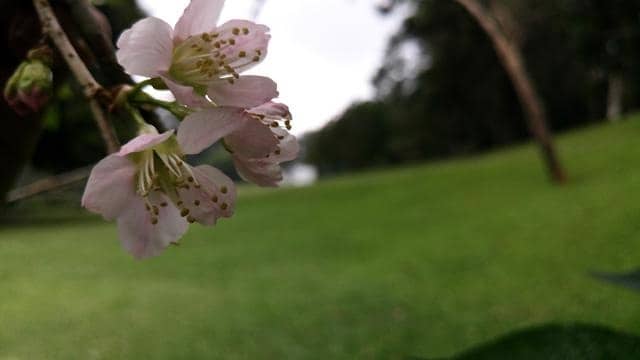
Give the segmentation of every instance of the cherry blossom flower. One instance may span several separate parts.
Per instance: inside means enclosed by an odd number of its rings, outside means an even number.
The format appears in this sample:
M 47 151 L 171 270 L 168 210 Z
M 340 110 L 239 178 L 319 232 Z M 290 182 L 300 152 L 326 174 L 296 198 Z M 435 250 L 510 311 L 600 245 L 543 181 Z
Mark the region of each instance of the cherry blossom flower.
M 230 107 L 223 107 L 203 109 L 186 117 L 179 127 L 177 136 L 180 143 L 184 144 L 183 149 L 187 154 L 195 154 L 200 152 L 222 138 L 226 149 L 231 153 L 236 170 L 242 178 L 261 186 L 277 186 L 278 182 L 282 180 L 281 162 L 293 160 L 297 155 L 299 148 L 296 138 L 287 132 L 290 128 L 291 115 L 287 105 L 273 102 L 268 102 L 248 110 Z
M 102 215 L 106 220 L 117 220 L 118 233 L 124 248 L 137 258 L 144 258 L 158 255 L 169 245 L 177 242 L 186 231 L 189 223 L 198 222 L 205 225 L 214 225 L 219 217 L 229 217 L 233 214 L 236 195 L 234 185 L 230 179 L 218 170 L 208 165 L 193 167 L 184 162 L 182 152 L 174 134 L 173 130 L 160 134 L 149 125 L 141 134 L 121 147 L 119 152 L 108 156 L 97 164 L 92 171 L 82 199 L 82 205 L 89 210 Z
M 161 77 L 180 103 L 188 106 L 201 107 L 211 105 L 211 100 L 215 105 L 251 108 L 260 105 L 277 96 L 276 85 L 271 79 L 259 76 L 240 76 L 239 73 L 261 62 L 266 55 L 270 36 L 268 27 L 244 20 L 231 20 L 219 26 L 215 26 L 225 1 L 221 0 L 192 0 L 172 30 L 170 25 L 157 18 L 149 17 L 136 22 L 131 28 L 122 33 L 117 43 L 118 50 L 116 54 L 119 62 L 129 74 L 151 77 Z

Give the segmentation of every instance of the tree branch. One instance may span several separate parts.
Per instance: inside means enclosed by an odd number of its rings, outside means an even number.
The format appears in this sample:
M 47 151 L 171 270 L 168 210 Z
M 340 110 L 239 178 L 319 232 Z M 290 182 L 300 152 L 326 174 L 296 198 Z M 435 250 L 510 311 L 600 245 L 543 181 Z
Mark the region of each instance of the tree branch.
M 44 192 L 55 190 L 83 180 L 89 176 L 92 166 L 81 168 L 63 174 L 47 177 L 22 187 L 17 188 L 9 192 L 7 196 L 7 202 L 14 202 L 28 198 Z
M 96 98 L 96 95 L 103 90 L 102 86 L 97 82 L 84 64 L 59 23 L 56 16 L 47 0 L 33 0 L 34 6 L 37 12 L 42 25 L 42 30 L 53 42 L 70 69 L 72 73 L 81 86 L 84 94 L 88 99 L 91 110 L 107 149 L 108 154 L 118 151 L 119 147 L 119 143 L 113 127 L 108 121 L 106 116 Z

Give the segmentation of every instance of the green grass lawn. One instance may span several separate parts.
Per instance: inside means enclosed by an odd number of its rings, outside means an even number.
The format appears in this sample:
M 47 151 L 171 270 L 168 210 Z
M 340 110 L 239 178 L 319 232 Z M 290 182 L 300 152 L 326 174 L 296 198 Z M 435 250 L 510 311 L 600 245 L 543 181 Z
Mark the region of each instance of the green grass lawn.
M 193 227 L 180 245 L 149 261 L 136 262 L 120 249 L 114 225 L 91 219 L 84 221 L 5 226 L 0 231 L 0 359 L 214 359 L 330 359 L 428 357 L 448 356 L 518 328 L 552 322 L 563 323 L 588 322 L 631 333 L 640 333 L 640 295 L 589 278 L 588 270 L 623 271 L 640 264 L 640 116 L 616 125 L 604 125 L 562 136 L 559 146 L 572 181 L 566 187 L 553 187 L 547 182 L 534 147 L 525 146 L 470 159 L 361 174 L 324 181 L 310 188 L 267 191 L 246 190 L 240 196 L 235 217 L 213 228 Z

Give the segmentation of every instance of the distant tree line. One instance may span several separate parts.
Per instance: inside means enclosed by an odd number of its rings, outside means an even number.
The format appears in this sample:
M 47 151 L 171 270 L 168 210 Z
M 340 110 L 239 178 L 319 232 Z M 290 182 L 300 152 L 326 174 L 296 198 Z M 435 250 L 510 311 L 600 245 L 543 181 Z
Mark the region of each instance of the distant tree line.
M 405 0 L 414 11 L 391 41 L 383 64 L 374 79 L 378 95 L 374 101 L 355 104 L 324 128 L 307 137 L 307 160 L 318 166 L 321 173 L 333 173 L 353 169 L 475 153 L 526 139 L 530 135 L 512 84 L 497 58 L 491 43 L 479 26 L 460 5 L 453 1 L 439 0 Z M 609 118 L 613 121 L 624 111 L 637 108 L 640 99 L 640 36 L 640 3 L 632 0 L 569 0 L 547 1 L 525 0 L 494 0 L 481 2 L 485 7 L 493 9 L 493 14 L 522 51 L 528 70 L 545 104 L 550 127 L 554 130 L 563 130 Z M 407 51 L 411 46 L 418 51 Z M 384 11 L 392 11 L 393 5 Z

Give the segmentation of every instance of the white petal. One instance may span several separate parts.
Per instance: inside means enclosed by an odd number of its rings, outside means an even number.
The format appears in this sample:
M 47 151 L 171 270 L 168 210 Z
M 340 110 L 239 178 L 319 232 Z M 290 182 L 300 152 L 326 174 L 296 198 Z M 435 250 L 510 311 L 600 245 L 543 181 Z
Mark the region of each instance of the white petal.
M 175 25 L 175 36 L 177 41 L 183 40 L 192 35 L 198 35 L 202 33 L 209 32 L 214 30 L 218 21 L 222 8 L 224 4 L 224 0 L 192 0 L 185 10 L 183 14 Z
M 217 105 L 224 106 L 228 106 L 249 109 L 265 103 L 278 96 L 277 86 L 275 82 L 267 77 L 246 75 L 248 76 L 242 76 L 231 84 L 224 80 L 219 80 L 210 86 L 207 92 L 209 96 Z
M 123 145 L 118 153 L 119 156 L 123 156 L 127 155 L 131 153 L 138 152 L 151 148 L 167 140 L 174 134 L 174 130 L 170 130 L 160 134 L 154 134 L 148 133 L 139 135 Z
M 230 20 L 219 27 L 215 30 L 222 39 L 233 39 L 233 43 L 225 46 L 221 49 L 221 53 L 225 55 L 225 61 L 238 73 L 242 72 L 257 65 L 264 60 L 267 54 L 268 46 L 271 36 L 267 33 L 271 30 L 266 26 L 245 20 Z
M 272 131 L 278 136 L 283 138 L 280 141 L 278 146 L 280 150 L 279 154 L 275 154 L 271 155 L 271 161 L 280 163 L 281 162 L 291 161 L 296 158 L 299 152 L 299 144 L 296 137 L 289 133 L 285 130 L 281 128 L 273 128 Z
M 197 94 L 191 86 L 187 86 L 181 85 L 172 80 L 165 74 L 161 77 L 178 102 L 186 106 L 194 108 L 204 108 L 211 107 L 214 105 L 203 96 Z
M 135 187 L 134 183 L 136 170 L 134 163 L 127 159 L 116 154 L 112 154 L 100 161 L 92 170 L 84 191 L 82 199 L 82 206 L 95 213 L 100 213 L 106 220 L 112 220 L 118 217 L 122 211 L 123 212 L 130 202 L 136 198 Z
M 270 101 L 270 102 L 265 103 L 253 108 L 247 111 L 253 114 L 263 115 L 267 117 L 279 118 L 280 119 L 284 118 L 291 117 L 291 114 L 287 105 Z
M 246 119 L 241 109 L 231 108 L 213 108 L 204 110 L 198 111 L 186 117 L 179 126 L 177 138 L 180 145 L 185 154 L 195 154 L 200 152 L 210 146 L 218 140 L 240 127 Z
M 118 233 L 123 246 L 128 252 L 138 259 L 146 258 L 159 255 L 167 246 L 178 241 L 188 228 L 188 224 L 185 219 L 181 217 L 179 211 L 164 194 L 156 192 L 152 192 L 148 198 L 151 203 L 158 208 L 158 216 L 154 215 L 151 211 L 147 210 L 146 205 L 141 197 L 137 197 L 131 204 L 118 218 Z M 157 224 L 152 224 L 152 217 L 157 217 Z M 163 207 L 161 204 L 167 204 Z
M 247 181 L 260 186 L 269 187 L 277 187 L 279 182 L 282 180 L 282 175 L 281 168 L 278 163 L 274 163 L 264 159 L 248 159 L 236 156 L 233 156 L 234 165 L 240 177 Z
M 196 181 L 198 186 L 193 183 L 189 184 L 188 188 L 182 188 L 178 189 L 181 201 L 181 206 L 189 211 L 187 216 L 193 221 L 197 221 L 204 225 L 214 225 L 220 217 L 232 217 L 235 207 L 236 191 L 232 180 L 217 169 L 207 165 L 202 165 L 192 169 Z
M 152 77 L 158 76 L 159 73 L 168 70 L 170 66 L 173 48 L 172 33 L 171 27 L 165 22 L 159 19 L 152 17 L 148 17 L 137 22 L 129 29 L 122 33 L 117 42 L 118 49 L 116 53 L 118 61 L 124 68 L 127 73 L 137 75 Z
M 250 117 L 241 127 L 225 137 L 225 141 L 233 153 L 248 158 L 263 158 L 274 152 L 277 149 L 278 143 L 276 136 L 271 130 L 270 126 L 264 124 L 259 120 Z

